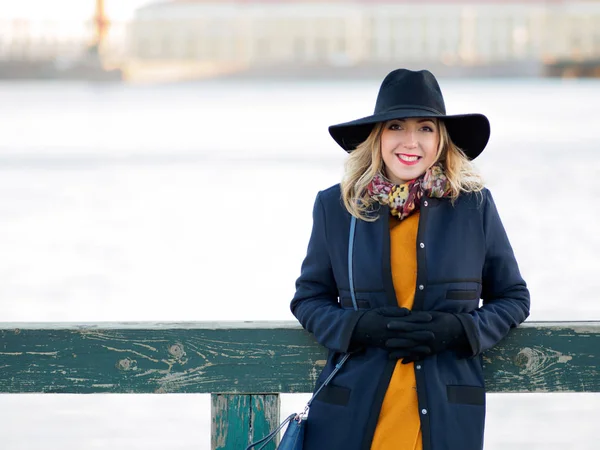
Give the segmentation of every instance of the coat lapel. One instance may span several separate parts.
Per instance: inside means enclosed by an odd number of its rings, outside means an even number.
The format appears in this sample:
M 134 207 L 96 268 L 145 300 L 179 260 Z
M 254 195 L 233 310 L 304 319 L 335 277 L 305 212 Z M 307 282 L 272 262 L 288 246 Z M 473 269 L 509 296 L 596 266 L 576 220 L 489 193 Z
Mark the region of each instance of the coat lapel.
M 389 221 L 389 207 L 381 205 L 374 213 L 378 214 L 378 219 L 373 222 L 359 220 L 357 224 L 353 259 L 355 270 L 354 279 L 357 292 L 362 291 L 370 292 L 381 291 L 382 285 L 385 292 L 385 304 L 372 305 L 372 307 L 383 306 L 397 306 L 397 302 L 393 284 L 391 270 Z
M 380 216 L 377 222 L 380 222 L 379 227 L 379 231 L 382 235 L 382 258 L 381 263 L 383 284 L 386 294 L 386 299 L 391 306 L 398 306 L 398 302 L 396 297 L 391 270 L 391 251 L 390 238 L 389 219 L 390 215 L 389 206 L 381 207 Z

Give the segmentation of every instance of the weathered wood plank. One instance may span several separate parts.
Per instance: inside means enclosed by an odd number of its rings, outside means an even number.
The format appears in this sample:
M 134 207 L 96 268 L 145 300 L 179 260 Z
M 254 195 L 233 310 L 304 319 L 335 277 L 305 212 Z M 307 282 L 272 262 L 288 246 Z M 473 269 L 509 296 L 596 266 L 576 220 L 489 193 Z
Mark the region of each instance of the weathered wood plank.
M 527 323 L 512 331 L 500 344 L 484 354 L 484 370 L 488 391 L 505 392 L 600 392 L 600 322 L 568 322 L 546 323 Z
M 326 351 L 316 343 L 312 337 L 293 322 L 265 323 L 244 323 L 222 324 L 211 323 L 51 324 L 0 324 L 0 392 L 95 393 L 216 393 L 233 394 L 310 392 L 325 361 Z M 527 323 L 515 330 L 498 346 L 484 355 L 484 368 L 489 392 L 600 392 L 600 322 Z
M 211 444 L 211 450 L 237 450 L 244 449 L 249 443 L 260 439 L 269 434 L 271 430 L 275 429 L 279 423 L 279 413 L 280 403 L 278 394 L 255 395 L 211 394 L 211 417 L 212 421 Z M 265 450 L 275 450 L 277 442 L 274 441 L 265 446 Z

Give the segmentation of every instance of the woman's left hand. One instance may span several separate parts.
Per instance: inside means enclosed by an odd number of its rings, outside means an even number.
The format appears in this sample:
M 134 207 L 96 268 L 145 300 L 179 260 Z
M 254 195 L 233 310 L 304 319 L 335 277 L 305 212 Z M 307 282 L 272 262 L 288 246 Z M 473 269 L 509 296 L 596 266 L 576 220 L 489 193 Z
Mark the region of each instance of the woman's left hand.
M 430 322 L 418 323 L 412 322 L 403 318 L 398 318 L 388 323 L 388 329 L 404 333 L 401 340 L 410 339 L 418 342 L 414 352 L 409 349 L 404 349 L 396 355 L 393 350 L 389 353 L 391 358 L 395 356 L 403 359 L 402 363 L 407 364 L 421 359 L 428 354 L 423 354 L 422 349 L 424 345 L 430 349 L 430 354 L 436 354 L 448 350 L 461 350 L 469 346 L 465 329 L 457 316 L 453 313 L 434 311 L 413 311 L 406 318 L 417 315 L 425 314 L 430 315 L 432 319 Z M 388 342 L 386 347 L 393 349 L 393 342 Z

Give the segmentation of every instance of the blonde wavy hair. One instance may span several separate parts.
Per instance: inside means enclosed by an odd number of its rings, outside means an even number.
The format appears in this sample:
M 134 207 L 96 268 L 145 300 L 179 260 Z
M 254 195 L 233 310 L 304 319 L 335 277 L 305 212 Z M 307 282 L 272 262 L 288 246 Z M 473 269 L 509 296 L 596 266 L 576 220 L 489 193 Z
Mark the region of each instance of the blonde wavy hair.
M 351 152 L 345 164 L 345 169 L 341 184 L 342 200 L 349 213 L 359 219 L 367 221 L 374 221 L 378 218 L 367 213 L 374 202 L 367 193 L 367 186 L 378 172 L 385 175 L 385 168 L 381 153 L 381 137 L 386 121 L 375 124 L 368 138 Z M 453 204 L 462 192 L 480 192 L 484 187 L 483 179 L 472 163 L 461 149 L 453 143 L 443 121 L 435 119 L 439 132 L 439 142 L 436 160 L 433 163 L 441 162 L 450 185 L 450 197 Z

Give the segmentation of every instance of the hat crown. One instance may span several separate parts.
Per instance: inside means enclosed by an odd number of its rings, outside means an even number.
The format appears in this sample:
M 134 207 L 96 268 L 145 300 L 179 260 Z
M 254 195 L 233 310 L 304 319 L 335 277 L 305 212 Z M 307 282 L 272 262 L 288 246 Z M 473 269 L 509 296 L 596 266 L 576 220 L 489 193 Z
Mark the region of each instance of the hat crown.
M 383 81 L 380 87 L 375 107 L 374 113 L 377 114 L 390 112 L 396 110 L 400 111 L 399 118 L 402 117 L 401 111 L 404 109 L 422 109 L 427 112 L 445 115 L 446 111 L 443 96 L 439 85 L 433 74 L 427 70 L 413 71 L 406 69 L 397 69 L 388 74 Z

